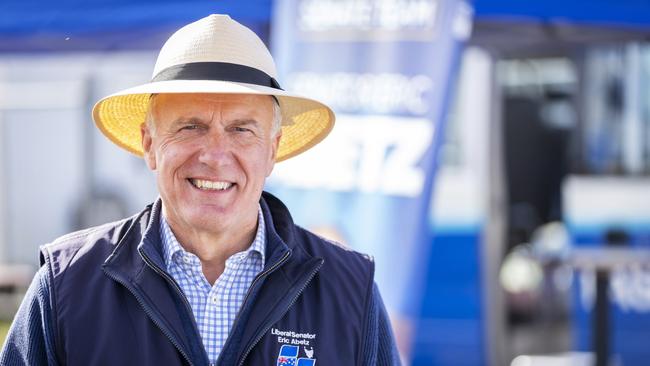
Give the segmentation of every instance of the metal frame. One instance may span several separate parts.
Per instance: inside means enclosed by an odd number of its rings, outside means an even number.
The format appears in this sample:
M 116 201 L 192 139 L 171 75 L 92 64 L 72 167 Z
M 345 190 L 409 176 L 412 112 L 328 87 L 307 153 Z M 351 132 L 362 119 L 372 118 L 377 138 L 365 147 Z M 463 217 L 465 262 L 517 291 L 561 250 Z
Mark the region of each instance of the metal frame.
M 505 207 L 505 193 L 507 189 L 503 169 L 503 158 L 501 92 L 497 85 L 496 65 L 497 55 L 492 54 L 490 89 L 491 103 L 492 109 L 490 115 L 490 132 L 488 146 L 489 151 L 488 156 L 494 158 L 488 160 L 488 211 L 487 223 L 484 230 L 484 245 L 482 249 L 483 293 L 484 308 L 486 312 L 484 316 L 486 325 L 484 331 L 486 350 L 489 365 L 498 366 L 508 364 L 506 345 L 506 338 L 505 297 L 499 281 L 499 275 L 500 267 L 503 257 L 505 237 L 505 218 L 503 214 Z
M 7 258 L 7 247 L 6 243 L 7 239 L 6 225 L 7 213 L 6 186 L 6 182 L 2 177 L 6 176 L 5 157 L 5 150 L 6 146 L 4 134 L 4 123 L 3 119 L 4 115 L 3 107 L 0 103 L 0 263 L 6 262 Z

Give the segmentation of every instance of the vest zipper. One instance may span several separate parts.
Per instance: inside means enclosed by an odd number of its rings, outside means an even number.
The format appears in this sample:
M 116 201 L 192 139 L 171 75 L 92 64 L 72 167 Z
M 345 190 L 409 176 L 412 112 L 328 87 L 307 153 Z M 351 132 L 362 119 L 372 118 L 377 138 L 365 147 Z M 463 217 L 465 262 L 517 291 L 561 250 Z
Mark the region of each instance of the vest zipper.
M 304 284 L 296 294 L 290 303 L 282 314 L 283 315 L 292 307 L 300 296 L 304 291 L 313 278 L 320 269 L 323 263 L 322 259 L 318 266 L 312 270 Z M 259 342 L 264 335 L 271 327 L 273 323 L 269 323 L 271 324 L 266 325 L 256 338 L 254 342 L 247 348 L 240 361 L 237 366 L 242 366 L 245 360 L 252 350 Z
M 153 262 L 142 250 L 138 250 L 144 260 L 155 272 L 161 276 L 176 289 L 178 293 L 181 297 L 185 305 L 188 312 L 193 315 L 193 312 L 191 306 L 184 293 L 180 287 L 173 278 L 163 271 L 156 265 Z
M 118 278 L 104 269 L 104 273 L 109 277 L 115 281 L 121 284 L 134 295 L 134 296 L 147 315 L 152 321 L 161 331 L 175 347 L 187 362 L 190 365 L 194 365 L 194 364 L 187 355 L 178 343 L 174 340 L 169 332 L 164 328 L 153 314 L 146 305 L 143 300 L 141 296 L 133 289 L 131 287 L 128 282 Z
M 244 299 L 242 302 L 242 305 L 235 319 L 231 328 L 230 333 L 234 328 L 235 330 L 241 314 L 241 309 L 248 299 L 250 295 L 251 290 L 254 286 L 259 280 L 275 270 L 280 266 L 285 263 L 292 253 L 289 249 L 274 265 L 263 271 L 257 275 L 251 283 Z M 226 339 L 226 341 L 222 349 L 222 351 L 226 349 L 229 344 L 230 334 Z M 219 366 L 223 352 L 221 352 L 215 364 Z
M 190 304 L 181 288 L 174 279 L 156 265 L 153 262 L 146 254 L 141 248 L 139 252 L 144 260 L 149 266 L 151 268 L 157 273 L 161 276 L 166 279 L 166 281 L 172 285 L 180 296 L 184 303 L 187 311 L 193 316 L 193 311 Z M 209 359 L 207 364 L 210 364 Z

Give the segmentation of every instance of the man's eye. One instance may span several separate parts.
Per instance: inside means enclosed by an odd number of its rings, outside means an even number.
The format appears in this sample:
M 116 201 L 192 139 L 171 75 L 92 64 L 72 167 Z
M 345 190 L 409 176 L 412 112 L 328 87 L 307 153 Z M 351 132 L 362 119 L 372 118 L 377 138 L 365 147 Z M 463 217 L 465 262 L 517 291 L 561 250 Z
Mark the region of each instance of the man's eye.
M 181 132 L 183 130 L 196 130 L 200 128 L 201 127 L 197 124 L 191 124 L 189 125 L 185 125 L 180 128 Z
M 236 126 L 238 127 L 234 127 L 233 130 L 237 132 L 251 132 L 251 130 L 247 128 L 243 127 Z

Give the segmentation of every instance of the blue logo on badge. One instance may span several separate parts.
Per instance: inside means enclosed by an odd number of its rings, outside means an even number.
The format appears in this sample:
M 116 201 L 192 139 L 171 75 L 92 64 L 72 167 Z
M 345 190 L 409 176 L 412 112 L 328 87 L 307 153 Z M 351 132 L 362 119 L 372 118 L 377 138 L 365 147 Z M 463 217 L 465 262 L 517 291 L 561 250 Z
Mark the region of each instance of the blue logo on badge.
M 315 359 L 300 358 L 298 361 L 297 366 L 314 366 L 316 362 L 316 360 Z
M 277 366 L 297 366 L 296 363 L 299 350 L 299 346 L 286 345 L 282 345 L 278 357 L 277 362 Z
M 299 346 L 289 345 L 282 345 L 277 359 L 277 366 L 314 366 L 317 360 L 310 358 L 298 358 L 299 350 Z M 313 348 L 309 349 L 306 348 L 305 351 L 308 357 L 313 357 Z

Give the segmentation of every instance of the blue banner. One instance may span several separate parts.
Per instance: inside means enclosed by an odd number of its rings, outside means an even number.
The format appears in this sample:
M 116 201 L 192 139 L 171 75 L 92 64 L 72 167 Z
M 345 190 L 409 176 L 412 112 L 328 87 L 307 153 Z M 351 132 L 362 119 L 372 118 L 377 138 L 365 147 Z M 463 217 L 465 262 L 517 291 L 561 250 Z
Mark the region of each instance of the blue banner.
M 268 183 L 268 189 L 278 195 L 289 207 L 297 222 L 311 230 L 338 241 L 356 250 L 374 255 L 376 263 L 376 280 L 393 319 L 401 346 L 409 344 L 410 330 L 416 325 L 428 273 L 426 266 L 430 244 L 427 221 L 435 172 L 436 161 L 461 48 L 471 29 L 472 8 L 465 2 L 457 0 L 303 0 L 299 1 L 281 0 L 276 2 L 271 35 L 271 44 L 283 86 L 287 89 L 327 103 L 337 114 L 336 126 L 328 138 L 310 151 L 277 165 Z

